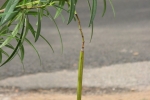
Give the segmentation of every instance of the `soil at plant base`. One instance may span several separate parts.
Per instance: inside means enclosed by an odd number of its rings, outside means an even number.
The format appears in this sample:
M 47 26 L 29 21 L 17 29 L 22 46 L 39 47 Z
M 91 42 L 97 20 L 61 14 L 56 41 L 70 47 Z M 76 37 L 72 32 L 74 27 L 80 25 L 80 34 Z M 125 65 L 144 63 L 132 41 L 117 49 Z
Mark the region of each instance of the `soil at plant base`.
M 8 95 L 4 97 L 4 95 L 0 100 L 76 100 L 76 95 L 74 94 L 70 94 L 54 93 L 36 93 L 30 92 L 32 93 L 23 93 L 13 94 L 8 96 Z M 150 100 L 150 91 L 146 91 L 144 92 L 138 92 L 122 93 L 117 93 L 109 94 L 97 95 L 99 94 L 93 95 L 95 94 L 89 95 L 83 95 L 83 96 L 82 100 Z
M 21 91 L 18 89 L 12 89 L 14 90 L 7 89 L 9 90 L 5 89 L 2 91 L 0 91 L 0 100 L 76 100 L 76 90 L 74 89 L 59 89 L 41 90 L 23 91 Z M 112 88 L 102 89 L 101 90 L 98 88 L 83 88 L 83 95 L 82 100 L 150 100 L 150 90 L 139 91 L 132 89 L 131 90 L 123 89 Z

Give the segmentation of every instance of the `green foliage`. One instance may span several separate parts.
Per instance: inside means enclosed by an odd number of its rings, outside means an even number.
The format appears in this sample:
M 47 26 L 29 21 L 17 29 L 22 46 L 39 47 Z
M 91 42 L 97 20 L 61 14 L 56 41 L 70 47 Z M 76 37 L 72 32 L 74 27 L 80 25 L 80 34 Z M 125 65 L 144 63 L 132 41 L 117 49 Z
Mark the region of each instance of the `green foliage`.
M 56 22 L 55 23 L 55 19 L 59 16 L 62 16 L 62 11 L 67 11 L 68 13 L 68 24 L 74 19 L 76 10 L 76 6 L 77 2 L 80 2 L 77 0 L 6 0 L 4 4 L 2 6 L 0 10 L 0 56 L 0 63 L 2 63 L 1 66 L 12 60 L 16 55 L 16 54 L 20 56 L 21 61 L 23 62 L 25 50 L 24 52 L 24 44 L 23 46 L 24 40 L 28 43 L 34 48 L 38 55 L 39 55 L 36 49 L 33 45 L 30 40 L 26 38 L 26 37 L 30 30 L 36 43 L 40 36 L 44 41 L 46 41 L 52 50 L 53 51 L 54 51 L 51 45 L 41 34 L 41 26 L 42 28 L 41 22 L 43 17 L 47 17 L 52 21 L 53 21 L 56 26 L 57 29 L 60 37 L 62 48 L 63 51 L 63 45 L 61 35 Z M 87 0 L 88 2 L 91 14 L 89 25 L 92 29 L 91 38 L 91 40 L 93 35 L 93 31 L 94 23 L 93 22 L 96 14 L 97 6 L 97 0 L 91 0 L 93 1 Z M 37 18 L 37 27 L 36 29 L 30 24 L 30 20 L 28 17 L 30 16 L 36 16 Z M 47 7 L 52 7 L 56 8 L 56 11 L 55 16 L 52 16 L 48 10 L 47 11 Z M 13 51 L 10 55 L 2 48 L 6 47 L 12 49 Z M 106 11 L 106 0 L 103 0 L 104 4 L 104 8 L 102 16 L 104 16 L 104 15 Z M 12 40 L 16 40 L 17 44 L 16 46 L 10 44 Z M 3 56 L 7 56 L 8 57 L 3 63 Z M 112 7 L 115 16 L 115 14 L 114 10 L 111 0 L 109 0 L 110 3 Z M 12 25 L 14 26 L 15 23 L 15 25 L 14 29 L 11 29 Z M 65 5 L 69 6 L 67 7 L 69 8 L 65 9 Z

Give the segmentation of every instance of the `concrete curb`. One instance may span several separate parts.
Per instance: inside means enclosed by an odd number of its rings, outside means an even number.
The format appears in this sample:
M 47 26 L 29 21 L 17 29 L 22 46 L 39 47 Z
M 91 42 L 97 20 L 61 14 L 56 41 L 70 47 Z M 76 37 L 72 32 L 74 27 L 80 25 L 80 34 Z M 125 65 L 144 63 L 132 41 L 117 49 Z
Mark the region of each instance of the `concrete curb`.
M 87 87 L 98 87 L 102 88 L 113 87 L 126 88 L 145 89 L 150 89 L 149 87 L 150 85 L 150 62 L 139 62 L 137 63 L 131 63 L 115 65 L 102 67 L 103 68 L 85 69 L 84 72 L 84 76 L 83 85 Z M 77 79 L 77 71 L 70 71 L 64 70 L 62 71 L 50 73 L 42 73 L 31 75 L 27 75 L 25 76 L 8 78 L 0 81 L 0 86 L 5 87 L 5 86 L 10 87 L 17 87 L 23 90 L 37 89 L 41 89 L 60 88 L 74 88 L 76 87 Z

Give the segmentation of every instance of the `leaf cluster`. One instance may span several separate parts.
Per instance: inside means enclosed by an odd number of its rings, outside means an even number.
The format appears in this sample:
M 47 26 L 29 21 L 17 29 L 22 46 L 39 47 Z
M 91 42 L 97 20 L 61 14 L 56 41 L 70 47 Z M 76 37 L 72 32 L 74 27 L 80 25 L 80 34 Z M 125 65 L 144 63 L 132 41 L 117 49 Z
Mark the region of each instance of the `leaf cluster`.
M 62 46 L 62 50 L 63 48 L 63 47 L 61 35 L 56 22 L 55 23 L 55 19 L 59 16 L 63 16 L 62 13 L 62 11 L 66 11 L 68 14 L 68 19 L 67 24 L 69 24 L 74 18 L 75 20 L 76 8 L 76 7 L 78 0 L 6 0 L 4 4 L 1 6 L 0 11 L 0 61 L 1 65 L 0 66 L 2 66 L 9 62 L 10 61 L 17 55 L 18 55 L 22 63 L 23 63 L 25 51 L 23 43 L 26 42 L 33 47 L 39 58 L 40 60 L 40 56 L 38 52 L 31 41 L 27 37 L 28 34 L 31 33 L 36 43 L 40 36 L 50 47 L 52 50 L 53 51 L 54 51 L 51 45 L 48 41 L 41 33 L 41 26 L 42 28 L 41 22 L 44 16 L 45 17 L 46 17 L 53 21 L 56 26 L 57 29 L 59 34 Z M 96 14 L 97 6 L 97 0 L 92 0 L 90 3 L 90 0 L 87 0 L 90 10 L 91 15 L 89 23 L 89 26 L 92 26 L 92 31 L 91 38 L 92 40 L 93 30 L 93 22 Z M 31 16 L 33 16 L 37 18 L 37 20 L 36 27 L 33 26 L 29 18 Z M 55 16 L 52 16 L 50 11 L 46 8 L 51 7 L 52 7 L 56 9 L 56 11 Z M 102 16 L 104 16 L 104 15 L 106 11 L 106 0 L 103 0 L 104 4 L 104 8 Z M 3 49 L 6 47 L 12 50 L 12 52 L 13 53 L 9 54 Z M 110 3 L 114 12 L 114 9 L 111 0 L 109 0 Z M 15 40 L 17 44 L 15 45 L 12 44 L 12 40 L 13 41 Z M 7 56 L 7 59 L 3 61 L 3 56 Z M 66 5 L 67 7 L 67 8 L 65 7 Z

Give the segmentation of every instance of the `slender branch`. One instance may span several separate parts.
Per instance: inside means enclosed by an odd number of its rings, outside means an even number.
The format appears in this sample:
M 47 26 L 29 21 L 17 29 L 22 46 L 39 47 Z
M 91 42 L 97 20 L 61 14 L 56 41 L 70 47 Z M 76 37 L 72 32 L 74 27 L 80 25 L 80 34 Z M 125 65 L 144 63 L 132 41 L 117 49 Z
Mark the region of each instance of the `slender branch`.
M 77 13 L 75 12 L 76 19 L 78 20 L 78 24 L 82 39 L 82 48 L 80 52 L 79 62 L 78 69 L 78 79 L 77 92 L 77 100 L 81 100 L 82 96 L 82 86 L 83 74 L 84 60 L 84 41 L 85 43 L 84 38 L 84 34 L 83 34 L 81 25 L 80 20 Z
M 82 39 L 82 51 L 84 51 L 84 42 L 85 44 L 84 36 L 81 25 L 80 20 L 77 13 L 75 11 L 75 15 L 78 21 L 78 24 L 81 35 Z
M 25 6 L 19 8 L 23 9 L 31 9 L 42 8 L 46 6 L 44 5 L 40 6 L 35 6 L 29 7 Z M 0 13 L 4 13 L 5 9 L 1 9 L 0 12 Z
M 32 2 L 31 2 L 21 5 L 16 6 L 16 8 L 27 9 L 31 9 L 42 8 L 47 6 L 51 6 L 55 3 L 53 2 L 46 5 L 42 5 L 40 6 L 36 5 L 40 2 L 38 1 L 34 1 Z M 2 13 L 6 10 L 4 9 L 2 9 L 1 8 L 0 13 Z
M 21 7 L 21 9 L 31 9 L 42 8 L 46 6 L 37 6 L 27 7 L 23 6 L 25 7 Z M 0 13 L 4 13 L 5 9 L 2 9 L 1 11 L 0 9 Z

